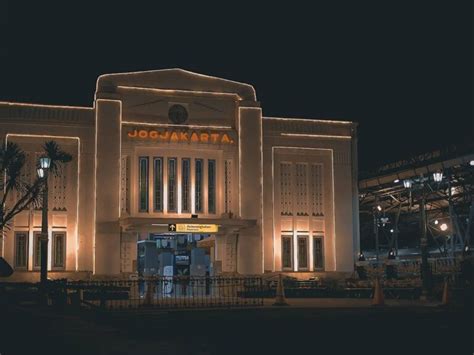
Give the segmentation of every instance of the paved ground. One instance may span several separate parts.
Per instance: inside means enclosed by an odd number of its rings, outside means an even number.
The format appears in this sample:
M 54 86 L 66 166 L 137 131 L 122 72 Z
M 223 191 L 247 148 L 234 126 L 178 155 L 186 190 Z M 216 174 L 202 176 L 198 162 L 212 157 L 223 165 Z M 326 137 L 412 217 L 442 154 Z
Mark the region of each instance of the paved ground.
M 417 302 L 390 302 L 388 307 L 374 308 L 369 306 L 371 300 L 326 299 L 300 300 L 290 300 L 293 306 L 281 308 L 264 307 L 257 309 L 161 311 L 133 313 L 118 313 L 112 316 L 62 314 L 38 310 L 10 308 L 1 310 L 0 355 L 21 354 L 195 354 L 288 354 L 440 354 L 453 355 L 472 354 L 472 312 L 465 309 L 439 308 L 433 304 L 423 305 Z

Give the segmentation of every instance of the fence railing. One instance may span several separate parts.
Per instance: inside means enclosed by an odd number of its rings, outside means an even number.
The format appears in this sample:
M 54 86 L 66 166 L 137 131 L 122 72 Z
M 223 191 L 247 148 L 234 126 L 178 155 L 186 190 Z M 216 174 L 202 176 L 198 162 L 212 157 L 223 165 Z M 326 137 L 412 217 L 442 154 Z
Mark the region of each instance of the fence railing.
M 160 308 L 189 308 L 238 307 L 259 306 L 263 305 L 262 289 L 265 287 L 261 277 L 153 277 L 134 280 L 90 281 L 68 281 L 64 286 L 67 291 L 68 297 L 72 304 L 79 304 L 108 309 Z
M 398 276 L 401 277 L 420 277 L 421 271 L 421 259 L 400 259 L 396 260 L 384 259 L 386 260 L 357 262 L 355 267 L 364 267 L 369 278 L 379 276 L 385 272 L 388 267 L 386 266 L 395 268 Z M 445 258 L 437 258 L 429 259 L 428 261 L 430 268 L 432 274 L 444 275 L 451 274 L 455 274 L 460 272 L 461 259 L 458 258 L 449 257 Z

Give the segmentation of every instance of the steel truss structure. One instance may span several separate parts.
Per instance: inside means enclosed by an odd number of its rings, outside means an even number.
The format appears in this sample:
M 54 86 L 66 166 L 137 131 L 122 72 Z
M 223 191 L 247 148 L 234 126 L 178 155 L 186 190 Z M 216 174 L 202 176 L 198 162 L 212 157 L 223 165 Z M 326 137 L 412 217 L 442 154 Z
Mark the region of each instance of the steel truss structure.
M 430 255 L 437 254 L 441 257 L 452 257 L 467 250 L 472 243 L 474 212 L 474 143 L 460 147 L 451 147 L 442 151 L 436 151 L 384 166 L 375 171 L 361 176 L 359 183 L 361 252 L 374 255 L 376 259 L 385 258 L 391 249 L 399 257 L 401 251 L 404 257 L 419 256 L 424 247 Z M 442 173 L 439 176 L 434 177 L 433 173 Z

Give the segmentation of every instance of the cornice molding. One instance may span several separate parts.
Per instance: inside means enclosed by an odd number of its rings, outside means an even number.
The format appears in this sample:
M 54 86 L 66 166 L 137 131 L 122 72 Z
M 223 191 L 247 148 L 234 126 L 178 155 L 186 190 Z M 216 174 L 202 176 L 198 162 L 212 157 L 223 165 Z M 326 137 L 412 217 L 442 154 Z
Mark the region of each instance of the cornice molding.
M 87 127 L 93 125 L 95 121 L 94 113 L 94 109 L 90 108 L 71 107 L 22 104 L 6 103 L 0 103 L 0 121 L 4 122 L 21 123 L 58 124 L 57 123 L 68 125 L 83 126 Z

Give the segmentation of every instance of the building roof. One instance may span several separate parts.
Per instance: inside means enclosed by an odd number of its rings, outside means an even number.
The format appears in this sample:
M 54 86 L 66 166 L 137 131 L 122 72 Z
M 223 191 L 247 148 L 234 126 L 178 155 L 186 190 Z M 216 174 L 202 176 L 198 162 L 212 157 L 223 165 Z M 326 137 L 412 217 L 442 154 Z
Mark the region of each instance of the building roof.
M 255 90 L 251 85 L 197 73 L 177 68 L 172 69 L 167 69 L 124 73 L 106 74 L 99 76 L 97 82 L 96 93 L 101 93 L 114 92 L 116 88 L 120 86 L 172 90 L 195 91 L 222 93 L 230 93 L 238 95 L 239 100 L 256 101 L 256 95 Z

